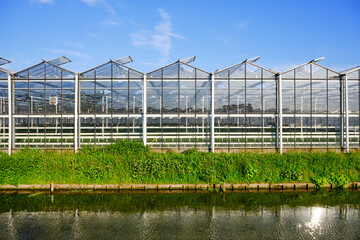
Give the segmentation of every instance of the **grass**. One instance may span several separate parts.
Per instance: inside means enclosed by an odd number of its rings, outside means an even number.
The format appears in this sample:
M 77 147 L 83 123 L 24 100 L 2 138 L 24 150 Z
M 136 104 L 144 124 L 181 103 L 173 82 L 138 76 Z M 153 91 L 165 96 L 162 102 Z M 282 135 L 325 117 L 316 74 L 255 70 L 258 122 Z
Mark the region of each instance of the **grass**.
M 57 183 L 100 184 L 123 183 L 214 183 L 257 183 L 312 182 L 319 186 L 329 183 L 339 187 L 353 181 L 360 181 L 360 153 L 351 153 L 347 154 L 331 152 L 325 153 L 286 153 L 282 155 L 275 153 L 262 154 L 254 153 L 213 153 L 199 152 L 194 149 L 189 150 L 181 154 L 172 152 L 162 153 L 151 152 L 148 147 L 143 146 L 141 142 L 133 141 L 120 141 L 114 144 L 101 147 L 86 146 L 77 153 L 48 151 L 42 151 L 34 149 L 25 149 L 9 156 L 5 153 L 0 153 L 0 184 L 28 184 Z

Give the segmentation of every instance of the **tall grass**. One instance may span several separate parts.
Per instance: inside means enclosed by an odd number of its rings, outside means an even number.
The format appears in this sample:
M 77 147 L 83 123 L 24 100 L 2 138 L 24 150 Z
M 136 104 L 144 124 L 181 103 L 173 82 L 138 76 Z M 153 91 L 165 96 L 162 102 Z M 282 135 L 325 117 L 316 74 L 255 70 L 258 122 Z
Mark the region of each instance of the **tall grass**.
M 340 186 L 353 181 L 360 181 L 360 153 L 354 153 L 345 154 L 332 152 L 324 153 L 287 153 L 282 155 L 275 153 L 264 154 L 252 153 L 213 153 L 199 152 L 193 149 L 187 151 L 181 154 L 172 152 L 162 153 L 151 152 L 148 147 L 143 146 L 141 142 L 133 141 L 120 141 L 114 144 L 102 147 L 84 147 L 77 153 L 58 153 L 54 151 L 43 151 L 32 149 L 25 149 L 10 156 L 4 153 L 0 153 L 0 184 L 38 184 L 54 182 L 59 183 L 77 183 L 81 184 L 92 183 L 100 184 L 111 183 L 234 183 L 243 183 L 266 182 L 270 183 L 291 182 L 312 182 L 320 186 L 329 183 Z

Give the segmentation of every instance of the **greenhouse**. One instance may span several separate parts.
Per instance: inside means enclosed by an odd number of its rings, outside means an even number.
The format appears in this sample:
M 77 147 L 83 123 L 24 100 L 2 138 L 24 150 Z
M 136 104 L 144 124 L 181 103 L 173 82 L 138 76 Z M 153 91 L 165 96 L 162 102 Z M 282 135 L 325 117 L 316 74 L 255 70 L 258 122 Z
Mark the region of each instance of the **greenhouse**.
M 138 140 L 154 149 L 172 149 L 178 151 L 194 148 L 203 151 L 225 151 L 234 152 L 250 149 L 281 152 L 293 149 L 358 150 L 360 146 L 360 93 L 360 66 L 341 72 L 337 72 L 318 64 L 323 58 L 313 60 L 284 72 L 267 69 L 256 64 L 259 57 L 245 60 L 230 67 L 210 73 L 193 66 L 195 56 L 177 61 L 148 73 L 143 73 L 127 66 L 132 60 L 130 56 L 111 61 L 78 74 L 63 67 L 71 61 L 64 56 L 50 60 L 45 60 L 24 70 L 17 72 L 6 70 L 3 66 L 11 61 L 0 58 L 0 148 L 11 152 L 25 147 L 44 149 L 71 149 L 76 151 L 85 145 L 106 145 L 121 139 Z

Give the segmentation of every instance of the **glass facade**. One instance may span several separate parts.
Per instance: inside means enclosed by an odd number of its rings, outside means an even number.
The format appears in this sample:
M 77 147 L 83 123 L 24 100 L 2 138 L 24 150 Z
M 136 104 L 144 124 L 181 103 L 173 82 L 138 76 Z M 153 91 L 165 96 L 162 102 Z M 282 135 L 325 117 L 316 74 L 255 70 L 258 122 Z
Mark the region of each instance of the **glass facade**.
M 283 120 L 283 146 L 290 148 L 339 148 L 343 139 L 341 138 L 343 119 L 342 93 L 342 80 L 339 74 L 315 63 L 309 63 L 288 71 L 282 74 Z
M 276 118 L 277 108 L 277 75 L 269 70 L 266 70 L 252 63 L 244 62 L 223 70 L 219 71 L 214 74 L 214 93 L 215 97 L 214 102 L 214 125 L 215 148 L 276 148 L 276 130 L 277 122 Z
M 8 145 L 9 129 L 8 105 L 8 74 L 0 69 L 0 148 L 7 148 Z
M 75 73 L 64 69 L 44 60 L 43 62 L 17 73 L 13 75 L 12 79 L 13 97 L 13 142 L 14 148 L 22 148 L 26 146 L 36 148 L 65 149 L 74 147 L 74 134 L 75 84 Z
M 142 137 L 142 114 L 143 92 L 143 78 L 144 74 L 113 61 L 104 64 L 83 73 L 79 75 L 79 146 L 86 144 L 105 145 L 120 139 L 127 139 L 131 140 L 136 139 L 140 140 Z
M 0 149 L 20 149 L 26 147 L 45 149 L 76 149 L 88 144 L 97 145 L 109 144 L 121 139 L 140 140 L 154 149 L 172 149 L 181 150 L 196 148 L 203 151 L 247 149 L 273 149 L 277 151 L 300 148 L 313 149 L 360 149 L 360 67 L 340 73 L 319 65 L 315 60 L 281 73 L 258 66 L 252 61 L 245 61 L 212 74 L 190 65 L 188 61 L 181 60 L 145 74 L 124 65 L 132 59 L 128 57 L 122 61 L 111 61 L 79 74 L 67 70 L 59 66 L 70 61 L 63 57 L 41 63 L 16 73 L 0 70 Z M 11 86 L 8 85 L 10 74 Z M 9 102 L 9 88 L 11 97 Z
M 171 148 L 184 149 L 188 148 L 209 149 L 210 143 L 210 123 L 209 118 L 210 116 L 211 74 L 179 61 L 159 69 L 147 74 L 147 128 L 147 142 L 151 147 L 158 148 Z

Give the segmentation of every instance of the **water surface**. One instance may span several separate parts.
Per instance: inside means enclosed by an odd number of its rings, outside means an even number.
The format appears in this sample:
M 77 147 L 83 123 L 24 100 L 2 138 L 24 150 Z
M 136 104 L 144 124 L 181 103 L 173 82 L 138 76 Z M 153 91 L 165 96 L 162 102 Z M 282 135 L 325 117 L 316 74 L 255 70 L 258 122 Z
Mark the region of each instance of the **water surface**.
M 320 190 L 309 192 L 287 192 L 283 191 L 273 192 L 230 192 L 225 194 L 204 192 L 186 192 L 178 193 L 170 192 L 152 193 L 144 192 L 132 193 L 128 192 L 116 193 L 107 193 L 73 192 L 61 195 L 6 193 L 0 194 L 0 239 L 178 239 L 328 239 L 360 239 L 360 191 L 340 190 L 328 191 Z

